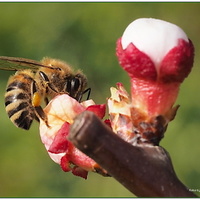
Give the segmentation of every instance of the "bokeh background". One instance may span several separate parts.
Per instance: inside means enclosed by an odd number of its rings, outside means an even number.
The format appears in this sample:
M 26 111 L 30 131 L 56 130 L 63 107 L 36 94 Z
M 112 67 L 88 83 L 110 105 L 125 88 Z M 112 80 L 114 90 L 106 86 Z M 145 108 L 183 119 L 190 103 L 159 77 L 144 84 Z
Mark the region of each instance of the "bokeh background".
M 40 61 L 44 56 L 58 58 L 66 61 L 76 68 L 81 68 L 88 77 L 89 85 L 92 89 L 91 97 L 98 103 L 105 103 L 110 94 L 109 88 L 118 82 L 122 82 L 129 91 L 129 80 L 126 74 L 119 66 L 115 54 L 115 47 L 116 41 L 122 34 L 127 25 L 137 18 L 150 17 L 162 19 L 178 25 L 184 30 L 195 45 L 196 53 L 194 67 L 190 75 L 181 86 L 180 94 L 176 103 L 181 105 L 175 120 L 170 125 L 161 144 L 170 153 L 177 175 L 188 188 L 200 190 L 200 122 L 200 61 L 199 57 L 200 41 L 200 17 L 199 13 L 200 7 L 199 3 L 117 3 L 66 3 L 0 3 L 0 55 L 29 58 Z M 87 181 L 62 171 L 59 166 L 50 159 L 40 140 L 37 123 L 33 124 L 30 131 L 24 131 L 14 126 L 7 116 L 4 106 L 4 94 L 8 78 L 13 73 L 5 71 L 0 71 L 0 197 L 130 197 L 135 196 L 112 178 L 106 178 L 94 173 L 90 173 Z

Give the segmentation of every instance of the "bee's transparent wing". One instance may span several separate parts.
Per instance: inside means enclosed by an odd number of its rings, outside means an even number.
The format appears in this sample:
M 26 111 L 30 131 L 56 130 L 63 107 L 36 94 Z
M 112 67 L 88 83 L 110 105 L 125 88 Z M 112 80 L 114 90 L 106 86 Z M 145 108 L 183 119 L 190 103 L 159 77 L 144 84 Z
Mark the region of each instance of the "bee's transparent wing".
M 46 66 L 41 64 L 41 63 L 34 60 L 24 58 L 10 57 L 4 56 L 0 56 L 0 69 L 3 70 L 18 71 L 16 70 L 30 69 L 35 71 L 39 69 L 37 68 L 44 67 L 51 68 L 50 66 Z

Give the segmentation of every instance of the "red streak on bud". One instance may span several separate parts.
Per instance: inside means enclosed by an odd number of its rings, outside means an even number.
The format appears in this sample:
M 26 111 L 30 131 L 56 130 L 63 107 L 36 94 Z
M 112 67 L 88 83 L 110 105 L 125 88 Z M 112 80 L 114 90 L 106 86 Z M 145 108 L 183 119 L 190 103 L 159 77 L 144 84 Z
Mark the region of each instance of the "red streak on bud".
M 178 45 L 169 51 L 162 61 L 159 72 L 159 80 L 161 80 L 163 82 L 179 82 L 181 83 L 189 74 L 192 68 L 194 59 L 194 47 L 191 41 L 189 39 L 189 43 L 184 40 L 180 39 L 179 38 Z
M 123 49 L 121 43 L 121 39 L 122 38 L 118 39 L 117 44 L 116 54 L 117 54 L 119 60 L 119 64 L 123 67 L 124 70 L 128 72 L 128 73 L 131 78 L 135 77 L 144 79 L 149 80 L 154 80 L 154 82 L 157 78 L 157 74 L 156 69 L 153 62 L 152 61 L 147 55 L 139 50 L 131 43 L 130 43 L 126 49 Z

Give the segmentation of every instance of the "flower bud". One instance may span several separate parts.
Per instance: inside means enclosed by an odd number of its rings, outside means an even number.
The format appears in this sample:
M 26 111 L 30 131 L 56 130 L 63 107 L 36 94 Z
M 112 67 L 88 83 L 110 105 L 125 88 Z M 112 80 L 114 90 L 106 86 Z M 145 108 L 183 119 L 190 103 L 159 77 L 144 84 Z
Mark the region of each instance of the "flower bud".
M 113 131 L 121 137 L 134 145 L 143 144 L 149 144 L 158 145 L 163 136 L 169 122 L 174 119 L 179 106 L 173 107 L 178 94 L 180 85 L 190 72 L 192 68 L 194 57 L 194 48 L 192 43 L 182 29 L 175 25 L 161 20 L 149 18 L 150 19 L 142 18 L 134 21 L 127 27 L 122 36 L 117 42 L 116 54 L 117 54 L 119 62 L 122 67 L 129 75 L 131 83 L 131 98 L 120 83 L 117 84 L 117 88 L 111 88 L 111 96 L 108 100 L 108 105 L 111 124 Z
M 134 21 L 127 27 L 123 34 L 122 38 L 119 39 L 117 43 L 117 54 L 120 64 L 128 73 L 131 79 L 131 84 L 132 104 L 136 107 L 140 109 L 148 115 L 152 116 L 161 115 L 159 114 L 165 115 L 172 107 L 177 97 L 179 89 L 180 83 L 187 77 L 191 70 L 193 64 L 194 54 L 194 48 L 192 43 L 182 29 L 175 25 L 161 20 L 149 18 L 142 18 Z

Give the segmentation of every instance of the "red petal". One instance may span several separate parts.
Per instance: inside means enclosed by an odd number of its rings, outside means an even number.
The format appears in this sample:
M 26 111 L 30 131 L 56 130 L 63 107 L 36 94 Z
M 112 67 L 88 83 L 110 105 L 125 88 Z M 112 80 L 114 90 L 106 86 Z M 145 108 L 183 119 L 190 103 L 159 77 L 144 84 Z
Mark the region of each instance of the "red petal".
M 111 123 L 112 122 L 108 119 L 107 119 L 103 121 L 105 122 L 104 123 L 110 127 L 111 128 L 112 128 Z
M 66 155 L 62 157 L 61 160 L 60 165 L 63 171 L 67 172 L 71 171 L 70 164 L 69 160 L 71 159 L 67 156 L 69 155 Z
M 88 107 L 87 108 L 86 110 L 94 112 L 98 117 L 103 118 L 105 116 L 105 112 L 106 108 L 105 104 L 102 104 L 98 105 L 92 105 Z
M 66 152 L 69 146 L 69 142 L 70 143 L 66 138 L 69 132 L 69 128 L 70 124 L 67 122 L 65 122 L 62 126 L 61 128 L 56 135 L 53 141 L 53 142 L 49 148 L 49 150 L 48 151 L 52 153 L 59 154 L 57 153 L 62 153 Z
M 88 171 L 85 170 L 77 166 L 76 166 L 72 169 L 72 173 L 77 176 L 81 177 L 85 179 L 87 179 Z

